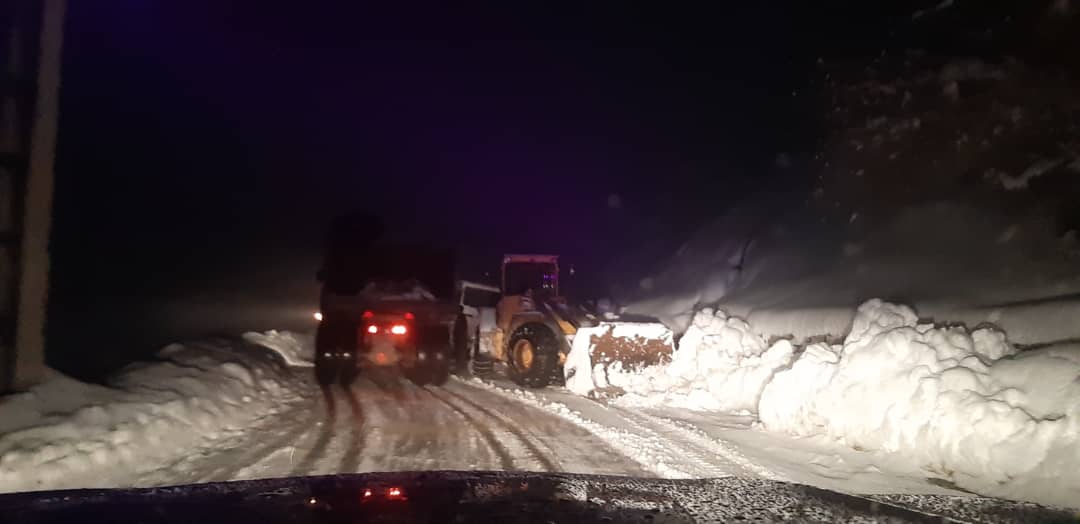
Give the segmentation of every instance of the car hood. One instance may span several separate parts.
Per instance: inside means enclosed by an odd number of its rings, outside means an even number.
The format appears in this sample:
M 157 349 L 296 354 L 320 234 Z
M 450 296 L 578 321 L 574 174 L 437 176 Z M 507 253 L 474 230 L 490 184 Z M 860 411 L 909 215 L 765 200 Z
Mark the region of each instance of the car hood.
M 131 489 L 92 489 L 0 494 L 0 513 L 10 522 L 25 523 L 107 521 L 118 522 L 265 522 L 624 522 L 686 522 L 743 520 L 825 522 L 856 521 L 918 522 L 967 521 L 1069 521 L 1069 512 L 1041 506 L 972 496 L 898 495 L 855 496 L 802 485 L 761 479 L 733 478 L 678 480 L 567 474 L 446 471 L 378 473 L 288 478 Z

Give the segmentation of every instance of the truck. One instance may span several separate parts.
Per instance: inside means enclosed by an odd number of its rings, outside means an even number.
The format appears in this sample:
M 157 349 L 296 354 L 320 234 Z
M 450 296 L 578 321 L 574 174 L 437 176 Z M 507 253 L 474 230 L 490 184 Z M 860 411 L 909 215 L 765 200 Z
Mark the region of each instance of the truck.
M 468 323 L 458 296 L 460 287 L 455 284 L 453 252 L 416 245 L 370 242 L 355 246 L 335 245 L 331 242 L 318 275 L 321 284 L 319 314 L 321 318 L 315 336 L 316 364 L 337 360 L 337 365 L 354 366 L 357 373 L 374 368 L 393 369 L 417 384 L 443 384 L 454 367 L 466 366 L 469 355 Z

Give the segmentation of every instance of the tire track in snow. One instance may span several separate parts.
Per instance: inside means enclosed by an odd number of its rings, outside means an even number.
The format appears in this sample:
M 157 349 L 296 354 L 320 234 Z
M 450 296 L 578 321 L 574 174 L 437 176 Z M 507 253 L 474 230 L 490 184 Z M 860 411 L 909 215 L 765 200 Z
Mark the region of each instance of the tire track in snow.
M 354 385 L 347 390 L 339 391 L 336 387 L 331 390 L 335 398 L 336 409 L 339 413 L 336 418 L 324 424 L 318 437 L 299 462 L 291 469 L 290 476 L 340 473 L 343 467 L 354 461 L 358 463 L 365 439 L 363 435 L 364 425 L 363 411 L 356 396 Z M 345 432 L 350 433 L 348 439 L 341 435 Z
M 723 477 L 735 475 L 731 468 L 718 468 L 713 454 L 691 443 L 678 438 L 673 438 L 667 428 L 659 427 L 633 412 L 598 401 L 594 401 L 599 405 L 618 414 L 623 420 L 635 426 L 640 434 L 648 434 L 654 438 L 667 443 L 670 448 L 678 451 L 681 456 L 691 458 L 695 464 L 706 467 L 706 471 L 710 470 L 716 472 L 708 476 Z
M 658 424 L 672 428 L 680 434 L 685 436 L 686 440 L 695 442 L 709 449 L 740 467 L 745 471 L 760 478 L 775 481 L 788 481 L 768 469 L 757 465 L 753 461 L 721 441 L 714 438 L 699 428 L 694 427 L 687 422 L 667 417 L 663 417 L 642 413 L 640 416 L 653 420 Z
M 657 429 L 660 433 L 693 447 L 707 455 L 717 456 L 744 471 L 747 475 L 772 480 L 788 480 L 780 477 L 767 469 L 756 465 L 740 453 L 727 446 L 721 441 L 715 440 L 699 429 L 689 427 L 684 423 L 671 419 L 638 412 L 632 412 L 624 408 L 614 407 L 612 408 L 629 418 L 634 417 Z
M 628 454 L 610 444 L 588 429 L 550 412 L 504 396 L 460 380 L 448 382 L 445 387 L 457 389 L 476 401 L 484 403 L 507 419 L 512 421 L 529 434 L 536 443 L 548 450 L 547 456 L 557 458 L 564 471 L 573 472 L 638 476 L 651 476 L 655 473 Z
M 612 447 L 661 477 L 670 478 L 705 478 L 733 476 L 742 468 L 734 468 L 726 461 L 718 462 L 714 454 L 672 438 L 645 421 L 634 419 L 604 403 L 568 393 L 557 394 L 558 400 L 546 397 L 543 393 L 500 385 L 488 380 L 459 380 L 466 385 L 483 389 L 513 401 L 536 407 L 581 427 L 593 434 Z
M 489 447 L 498 456 L 500 463 L 502 469 L 506 471 L 519 471 L 520 469 L 515 467 L 512 456 L 490 429 L 482 424 L 478 419 L 448 400 L 437 394 L 430 388 L 425 387 L 423 390 L 428 392 L 429 395 L 461 416 L 476 430 L 487 443 Z
M 323 456 L 329 443 L 335 433 L 334 426 L 336 421 L 330 421 L 322 425 L 322 430 L 314 444 L 305 454 L 303 458 L 293 468 L 288 476 L 298 476 L 310 472 L 316 461 Z
M 264 445 L 258 446 L 241 454 L 239 457 L 201 477 L 196 481 L 197 483 L 208 482 L 218 482 L 232 480 L 242 471 L 264 460 L 284 448 L 288 445 L 301 439 L 307 434 L 316 423 L 318 418 L 317 411 L 311 409 L 311 414 L 295 427 L 282 433 L 276 438 Z M 301 406 L 295 409 L 303 409 Z
M 441 388 L 440 390 L 474 409 L 500 425 L 521 442 L 531 456 L 544 467 L 545 471 L 551 472 L 562 471 L 562 467 L 557 460 L 550 458 L 540 450 L 538 446 L 529 438 L 525 434 L 521 427 L 511 421 L 507 421 L 503 416 L 477 403 L 458 393 L 453 392 L 446 388 Z
M 363 410 L 359 406 L 359 401 L 356 396 L 357 392 L 355 388 L 351 387 L 347 393 L 351 396 L 350 401 L 353 405 L 354 412 L 356 417 L 351 425 L 351 436 L 348 442 L 346 452 L 342 459 L 340 473 L 356 473 L 359 467 L 360 459 L 360 454 L 366 447 L 367 425 Z
M 426 451 L 419 440 L 418 434 L 438 427 L 435 411 L 424 412 L 433 408 L 445 411 L 441 403 L 435 402 L 425 393 L 418 399 L 417 394 L 420 390 L 403 381 L 401 377 L 385 373 L 370 373 L 357 382 L 362 386 L 364 411 L 373 415 L 369 419 L 368 442 L 372 442 L 371 447 L 373 454 L 363 457 L 362 464 L 366 464 L 366 468 L 387 471 L 431 469 L 421 458 Z M 422 420 L 426 428 L 417 428 L 416 419 Z

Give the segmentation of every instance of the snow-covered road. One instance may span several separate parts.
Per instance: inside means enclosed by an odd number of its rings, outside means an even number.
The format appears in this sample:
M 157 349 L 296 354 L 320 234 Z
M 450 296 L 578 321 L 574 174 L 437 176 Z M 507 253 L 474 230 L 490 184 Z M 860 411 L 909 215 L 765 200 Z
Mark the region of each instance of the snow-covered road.
M 337 416 L 329 419 L 321 393 L 309 376 L 311 368 L 291 367 L 298 400 L 262 412 L 249 427 L 212 438 L 175 461 L 164 463 L 129 480 L 129 485 L 143 486 L 371 471 L 472 470 L 543 471 L 676 478 L 750 477 L 800 482 L 852 493 L 910 493 L 963 494 L 927 479 L 924 473 L 899 462 L 883 472 L 879 459 L 809 440 L 789 438 L 755 429 L 753 417 L 660 409 L 629 409 L 582 397 L 560 388 L 527 391 L 503 379 L 452 378 L 446 385 L 421 387 L 393 376 L 369 376 L 359 379 L 348 392 L 335 389 Z M 355 398 L 355 411 L 347 394 Z
M 454 379 L 442 387 L 420 387 L 392 376 L 371 376 L 359 379 L 348 392 L 335 389 L 337 414 L 333 419 L 328 417 L 322 396 L 312 380 L 298 380 L 300 400 L 285 406 L 275 407 L 249 428 L 221 439 L 213 439 L 182 459 L 141 475 L 135 485 L 151 485 L 368 471 L 459 470 L 552 471 L 640 476 L 655 475 L 631 458 L 623 455 L 584 428 L 540 409 Z M 309 368 L 291 368 L 294 373 L 307 375 Z M 713 474 L 724 474 L 723 469 L 713 469 Z M 355 409 L 348 394 L 354 395 Z

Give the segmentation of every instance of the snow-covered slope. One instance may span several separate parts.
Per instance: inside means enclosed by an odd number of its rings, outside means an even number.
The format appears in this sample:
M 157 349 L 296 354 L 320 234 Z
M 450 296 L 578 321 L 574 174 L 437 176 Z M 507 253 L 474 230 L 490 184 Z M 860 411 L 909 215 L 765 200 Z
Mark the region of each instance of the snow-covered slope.
M 694 311 L 705 305 L 716 306 L 750 321 L 756 332 L 767 337 L 793 335 L 799 340 L 820 335 L 842 336 L 848 331 L 857 305 L 876 296 L 909 303 L 925 314 L 976 324 L 987 320 L 1005 328 L 1014 342 L 1029 344 L 1080 337 L 1080 326 L 1045 316 L 1046 305 L 1080 310 L 1080 279 L 1074 245 L 1066 238 L 1055 237 L 1039 219 L 1010 217 L 955 203 L 941 202 L 908 208 L 876 227 L 858 228 L 858 218 L 851 224 L 820 223 L 813 213 L 788 211 L 765 217 L 736 212 L 703 229 L 680 250 L 628 307 L 627 311 L 658 316 L 678 330 L 686 329 Z M 1041 304 L 1041 314 L 1031 314 Z
M 714 305 L 750 321 L 756 331 L 767 336 L 793 335 L 798 339 L 824 335 L 841 338 L 851 326 L 856 305 L 878 296 L 912 305 L 923 314 L 975 324 L 989 320 L 1006 330 L 1015 343 L 1032 344 L 1080 338 L 1080 324 L 1064 321 L 1080 312 L 1080 176 L 1080 123 L 1076 79 L 1039 65 L 1026 65 L 1013 58 L 993 61 L 910 53 L 882 55 L 871 64 L 818 62 L 823 100 L 828 102 L 820 148 L 783 163 L 788 172 L 812 174 L 812 186 L 742 200 L 724 216 L 703 226 L 651 274 L 639 275 L 627 311 L 659 316 L 679 331 L 688 327 L 694 310 Z
M 280 405 L 296 400 L 296 387 L 289 382 L 296 380 L 283 363 L 261 348 L 232 348 L 210 344 L 190 345 L 173 344 L 159 351 L 160 361 L 133 365 L 118 374 L 108 387 L 82 383 L 57 373 L 28 392 L 4 398 L 0 406 L 0 491 L 19 491 L 48 488 L 124 486 L 137 475 L 181 459 L 200 442 L 222 436 L 250 424 L 256 416 L 276 411 Z

